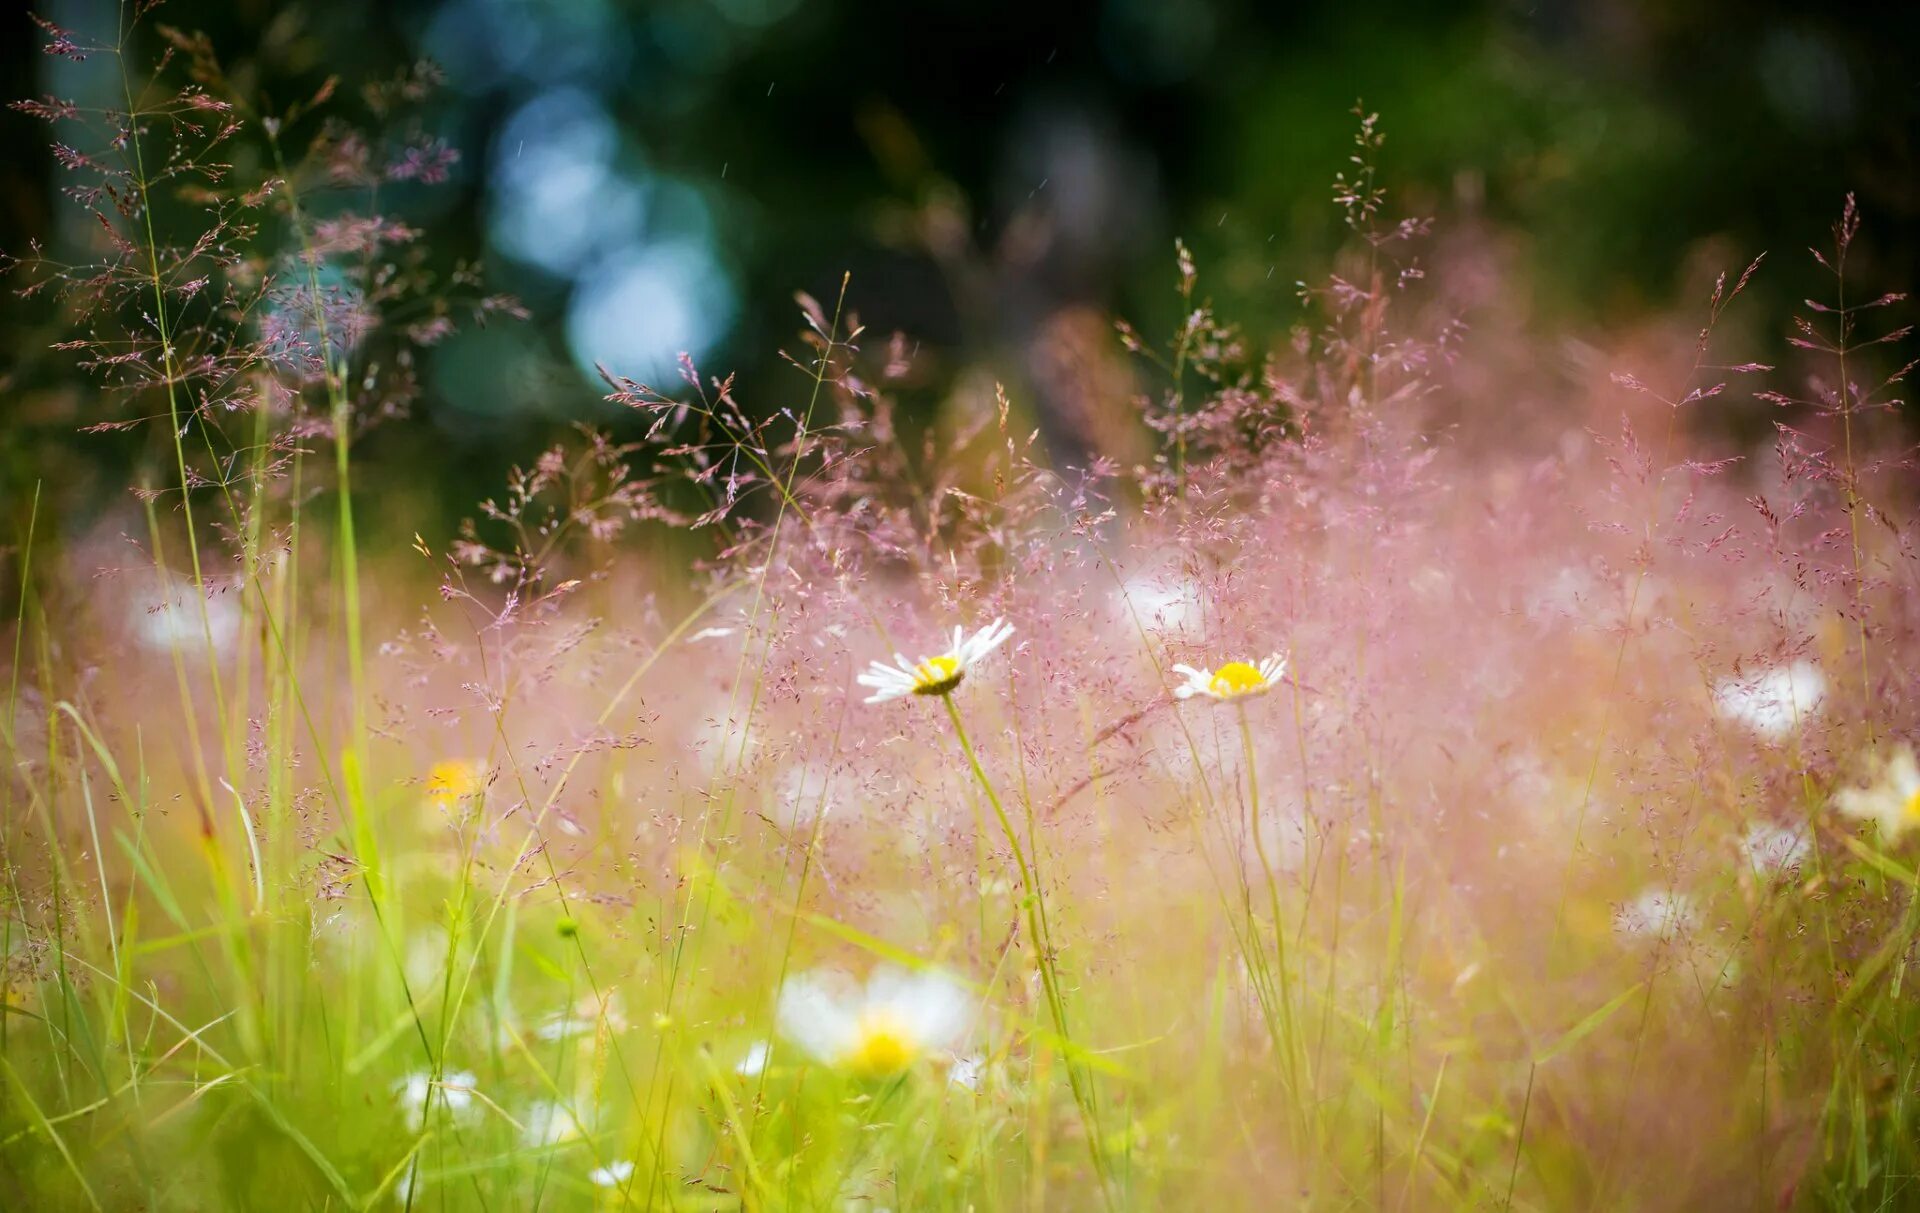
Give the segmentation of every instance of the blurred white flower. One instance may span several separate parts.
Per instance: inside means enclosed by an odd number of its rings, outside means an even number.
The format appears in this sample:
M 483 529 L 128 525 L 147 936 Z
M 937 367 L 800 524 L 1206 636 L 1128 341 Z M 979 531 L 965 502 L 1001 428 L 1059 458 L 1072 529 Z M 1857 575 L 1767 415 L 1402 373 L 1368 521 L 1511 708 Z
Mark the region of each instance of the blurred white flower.
M 1745 678 L 1726 678 L 1717 683 L 1712 694 L 1716 711 L 1723 717 L 1738 722 L 1763 739 L 1780 739 L 1793 732 L 1799 723 L 1814 714 L 1825 697 L 1827 682 L 1818 667 L 1808 661 L 1798 661 L 1788 666 L 1771 668 Z
M 617 1160 L 605 1166 L 596 1168 L 588 1173 L 588 1179 L 598 1187 L 609 1188 L 625 1183 L 633 1173 L 634 1165 L 631 1161 Z
M 1297 872 L 1303 868 L 1308 854 L 1309 821 L 1301 806 L 1282 795 L 1268 797 L 1269 803 L 1263 804 L 1257 827 L 1260 833 L 1257 847 L 1251 837 L 1241 853 L 1252 877 L 1261 879 L 1262 854 L 1277 872 Z M 1265 773 L 1266 762 L 1260 762 L 1255 769 L 1264 786 L 1271 787 L 1277 782 Z
M 449 936 L 443 927 L 435 925 L 416 928 L 409 933 L 405 944 L 404 967 L 407 981 L 415 987 L 429 986 L 443 976 L 449 961 Z
M 425 1109 L 437 1090 L 440 1102 L 456 1117 L 461 1117 L 473 1111 L 476 1076 L 470 1071 L 464 1070 L 443 1074 L 436 1084 L 428 1071 L 415 1071 L 394 1083 L 397 1103 L 411 1116 L 417 1116 Z
M 1147 632 L 1190 636 L 1198 635 L 1202 627 L 1204 614 L 1200 586 L 1185 577 L 1169 579 L 1137 574 L 1129 578 L 1113 596 L 1116 618 L 1130 626 L 1136 624 Z
M 217 593 L 203 597 L 189 580 L 169 578 L 165 586 L 134 598 L 131 624 L 136 637 L 148 648 L 158 651 L 206 651 L 210 644 L 214 653 L 223 654 L 231 649 L 239 631 L 240 611 L 233 594 Z
M 860 802 L 855 781 L 849 774 L 817 759 L 788 765 L 780 773 L 774 786 L 769 816 L 785 830 L 810 826 L 819 813 L 833 814 L 843 803 L 858 808 Z
M 865 1077 L 883 1077 L 901 1073 L 928 1052 L 952 1047 L 966 1028 L 972 1000 L 957 982 L 938 971 L 908 972 L 892 968 L 875 969 L 863 988 L 838 971 L 815 972 L 790 979 L 781 990 L 777 1011 L 779 1030 L 817 1059 Z
M 543 1041 L 553 1042 L 577 1036 L 597 1035 L 603 1019 L 609 1032 L 623 1032 L 629 1025 L 623 1016 L 618 991 L 609 991 L 603 996 L 590 991 L 578 999 L 570 1010 L 549 1014 L 534 1030 L 535 1037 Z
M 1903 746 L 1881 762 L 1875 780 L 1868 786 L 1842 789 L 1835 794 L 1833 804 L 1844 814 L 1853 818 L 1875 822 L 1883 841 L 1892 844 L 1908 830 L 1920 825 L 1920 768 L 1910 747 Z
M 1013 633 L 1013 626 L 997 618 L 993 623 L 968 637 L 959 626 L 954 629 L 951 648 L 946 653 L 912 662 L 903 654 L 896 653 L 893 667 L 879 661 L 872 662 L 868 672 L 857 676 L 856 683 L 875 691 L 864 703 L 875 704 L 910 695 L 947 695 L 957 688 L 974 665 L 999 646 Z
M 1271 654 L 1257 665 L 1243 661 L 1231 661 L 1212 671 L 1204 671 L 1182 664 L 1173 665 L 1174 672 L 1182 675 L 1186 681 L 1174 690 L 1175 697 L 1184 700 L 1200 694 L 1219 701 L 1236 700 L 1265 694 L 1279 682 L 1286 669 L 1285 659 L 1278 654 Z
M 1663 888 L 1649 888 L 1619 910 L 1615 916 L 1613 925 L 1616 932 L 1628 937 L 1666 940 L 1691 931 L 1697 923 L 1698 916 L 1691 897 Z
M 1768 822 L 1756 822 L 1740 840 L 1739 846 L 1756 875 L 1765 876 L 1791 873 L 1799 868 L 1809 849 L 1809 840 L 1804 830 L 1776 825 Z
M 699 752 L 703 766 L 711 772 L 747 765 L 750 756 L 758 752 L 764 744 L 761 729 L 731 702 L 723 704 L 716 701 L 710 713 L 700 714 L 697 709 L 689 715 L 686 737 L 693 748 Z
M 770 1047 L 767 1041 L 756 1041 L 748 1049 L 745 1055 L 735 1066 L 736 1073 L 743 1077 L 756 1077 L 763 1072 L 770 1058 Z
M 949 1083 L 977 1093 L 985 1070 L 985 1058 L 977 1053 L 969 1056 L 954 1058 L 948 1072 Z
M 523 1141 L 530 1147 L 553 1146 L 582 1137 L 583 1119 L 565 1104 L 551 1100 L 541 1100 L 531 1104 L 523 1118 Z

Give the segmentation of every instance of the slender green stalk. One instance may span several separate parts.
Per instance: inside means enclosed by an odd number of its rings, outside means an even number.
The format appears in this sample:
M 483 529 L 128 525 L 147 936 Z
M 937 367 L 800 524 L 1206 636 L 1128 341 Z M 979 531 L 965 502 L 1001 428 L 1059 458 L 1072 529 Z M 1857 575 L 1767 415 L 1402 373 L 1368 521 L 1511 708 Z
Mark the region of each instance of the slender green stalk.
M 1073 1045 L 1052 942 L 1048 935 L 1042 908 L 1044 897 L 1015 828 L 972 743 L 951 693 L 941 696 L 962 751 L 991 808 L 1012 853 L 1020 877 L 1023 894 L 1021 903 L 1054 1030 L 1065 1049 Z M 1070 1086 L 1085 1123 L 1088 1148 L 1102 1187 L 1103 1201 L 1112 1202 L 1105 1154 L 1088 1078 L 1072 1056 L 1064 1057 Z
M 1297 1042 L 1293 1013 L 1294 1003 L 1286 938 L 1287 930 L 1280 899 L 1276 866 L 1266 848 L 1260 805 L 1256 751 L 1247 704 L 1243 701 L 1236 705 L 1248 788 L 1248 825 L 1256 855 L 1261 866 L 1269 903 L 1280 988 L 1280 1009 L 1284 1050 L 1282 1062 L 1289 1089 L 1297 1099 L 1300 1089 L 1296 1056 Z
M 21 570 L 9 680 L 6 718 L 0 725 L 4 730 L 5 750 L 17 754 L 17 728 L 21 655 L 27 628 L 27 606 L 32 596 L 32 562 L 38 523 L 42 482 L 36 479 L 24 541 L 21 547 Z M 0 780 L 0 787 L 4 787 L 4 820 L 0 822 L 0 863 L 5 865 L 9 900 L 4 926 L 0 928 L 0 962 L 13 954 L 13 933 L 16 914 L 23 914 L 25 909 L 18 881 L 17 852 L 14 847 L 15 780 Z M 0 1010 L 0 1059 L 8 1055 L 11 1016 Z

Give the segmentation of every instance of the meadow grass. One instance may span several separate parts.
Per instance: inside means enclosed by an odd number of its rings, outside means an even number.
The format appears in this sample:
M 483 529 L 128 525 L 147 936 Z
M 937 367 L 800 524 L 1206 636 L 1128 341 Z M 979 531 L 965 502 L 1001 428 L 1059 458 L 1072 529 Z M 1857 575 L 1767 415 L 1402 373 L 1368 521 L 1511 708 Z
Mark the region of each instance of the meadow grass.
M 1720 319 L 1756 270 L 1713 284 L 1706 322 L 1595 389 L 1587 415 L 1476 402 L 1441 428 L 1473 351 L 1421 302 L 1423 221 L 1387 219 L 1371 114 L 1336 189 L 1355 247 L 1303 300 L 1300 339 L 1264 356 L 1205 303 L 1191 255 L 1177 252 L 1181 328 L 1162 346 L 1125 327 L 1159 454 L 1141 467 L 1056 460 L 1003 390 L 913 430 L 846 303 L 805 300 L 796 378 L 755 410 L 689 364 L 672 393 L 609 376 L 609 399 L 640 421 L 632 442 L 587 429 L 521 468 L 458 534 L 374 544 L 361 527 L 394 490 L 360 473 L 353 439 L 386 410 L 384 341 L 426 343 L 439 331 L 394 318 L 412 242 L 371 208 L 432 155 L 325 124 L 303 160 L 282 152 L 306 112 L 246 113 L 205 44 L 171 33 L 192 82 L 128 73 L 114 45 L 53 44 L 115 63 L 130 120 L 69 167 L 115 188 L 76 193 L 117 237 L 97 267 L 16 263 L 27 284 L 92 309 L 83 354 L 111 397 L 152 403 L 164 426 L 108 425 L 154 443 L 170 472 L 140 484 L 138 565 L 103 579 L 23 494 L 7 675 L 0 1192 L 17 1208 L 1490 1209 L 1904 1208 L 1915 1202 L 1915 863 L 1902 835 L 1920 819 L 1906 648 L 1916 643 L 1909 479 L 1877 317 L 1898 298 L 1846 302 L 1851 203 L 1822 254 L 1836 290 L 1793 339 L 1811 388 L 1759 392 L 1780 419 L 1769 445 L 1732 452 L 1695 418 L 1775 368 L 1721 353 Z M 223 182 L 204 242 L 155 227 L 204 150 L 251 137 L 270 184 Z M 376 117 L 422 81 L 367 94 Z M 644 554 L 668 534 L 698 561 Z

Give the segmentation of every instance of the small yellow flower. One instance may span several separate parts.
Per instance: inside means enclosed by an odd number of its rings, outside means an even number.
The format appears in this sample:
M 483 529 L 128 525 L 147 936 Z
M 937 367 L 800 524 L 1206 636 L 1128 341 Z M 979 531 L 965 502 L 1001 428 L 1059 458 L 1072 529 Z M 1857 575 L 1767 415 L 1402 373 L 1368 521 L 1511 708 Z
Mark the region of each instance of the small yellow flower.
M 1231 661 L 1209 672 L 1182 664 L 1173 666 L 1173 670 L 1184 677 L 1185 682 L 1175 688 L 1175 697 L 1185 700 L 1201 694 L 1218 701 L 1238 700 L 1265 694 L 1278 684 L 1286 669 L 1285 659 L 1278 654 L 1271 654 L 1257 665 L 1247 661 Z
M 1880 764 L 1877 780 L 1869 786 L 1845 788 L 1835 794 L 1833 804 L 1846 816 L 1876 822 L 1883 842 L 1894 843 L 1907 831 L 1920 825 L 1920 767 L 1911 748 L 1904 746 Z
M 424 789 L 429 800 L 445 809 L 478 795 L 484 788 L 484 771 L 475 763 L 460 758 L 438 761 L 429 769 Z
M 895 654 L 895 666 L 878 661 L 871 662 L 869 671 L 858 676 L 857 683 L 875 691 L 864 703 L 875 704 L 910 695 L 947 695 L 957 688 L 971 668 L 1012 634 L 1014 627 L 997 618 L 993 623 L 968 637 L 959 626 L 953 630 L 952 647 L 945 653 L 911 662 L 904 654 Z

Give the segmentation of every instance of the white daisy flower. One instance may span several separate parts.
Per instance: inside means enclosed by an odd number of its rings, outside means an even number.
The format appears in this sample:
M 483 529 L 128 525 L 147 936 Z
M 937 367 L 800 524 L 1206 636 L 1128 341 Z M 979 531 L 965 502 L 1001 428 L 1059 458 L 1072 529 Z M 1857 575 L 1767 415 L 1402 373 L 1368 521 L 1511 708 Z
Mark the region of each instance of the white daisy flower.
M 968 638 L 958 626 L 953 631 L 952 646 L 948 652 L 912 662 L 903 654 L 895 654 L 895 666 L 874 660 L 868 672 L 857 676 L 856 683 L 875 691 L 864 703 L 875 704 L 910 695 L 947 695 L 957 688 L 971 668 L 1013 633 L 1013 626 L 998 619 Z
M 901 1073 L 928 1052 L 950 1048 L 967 1027 L 972 1001 L 963 987 L 943 973 L 877 969 L 862 988 L 843 974 L 829 971 L 803 975 L 790 980 L 781 988 L 776 1017 L 781 1032 L 817 1059 L 863 1077 L 885 1077 Z
M 770 1047 L 768 1041 L 755 1041 L 734 1068 L 736 1073 L 743 1077 L 756 1077 L 763 1072 L 770 1058 Z
M 1722 679 L 1713 690 L 1714 709 L 1723 717 L 1738 722 L 1763 739 L 1781 739 L 1792 733 L 1799 723 L 1816 712 L 1826 693 L 1826 679 L 1817 666 L 1808 661 L 1799 661 L 1787 666 L 1770 668 L 1752 677 Z
M 1877 780 L 1869 786 L 1846 788 L 1835 793 L 1833 804 L 1846 816 L 1876 822 L 1883 841 L 1890 844 L 1898 840 L 1906 831 L 1920 825 L 1920 768 L 1910 747 L 1903 746 L 1880 764 Z
M 418 1116 L 427 1106 L 437 1087 L 442 1101 L 449 1112 L 458 1117 L 472 1110 L 476 1077 L 471 1071 L 463 1071 L 444 1073 L 436 1083 L 428 1071 L 417 1071 L 402 1078 L 394 1084 L 397 1102 L 411 1116 Z
M 1613 925 L 1616 932 L 1624 936 L 1665 940 L 1690 932 L 1698 922 L 1698 914 L 1689 895 L 1655 887 L 1646 890 L 1616 913 Z
M 1758 822 L 1753 825 L 1739 841 L 1739 847 L 1755 874 L 1762 877 L 1790 873 L 1798 869 L 1808 853 L 1810 845 L 1805 830 L 1781 826 L 1766 822 Z
M 596 1168 L 589 1172 L 588 1179 L 597 1186 L 604 1188 L 611 1188 L 625 1183 L 633 1173 L 634 1165 L 630 1160 L 616 1160 L 605 1166 Z
M 1181 663 L 1173 666 L 1173 671 L 1183 676 L 1186 682 L 1174 689 L 1175 697 L 1184 700 L 1200 694 L 1219 701 L 1236 700 L 1265 694 L 1278 684 L 1286 669 L 1286 661 L 1280 654 L 1271 654 L 1257 665 L 1244 661 L 1231 661 L 1212 671 L 1203 671 Z

